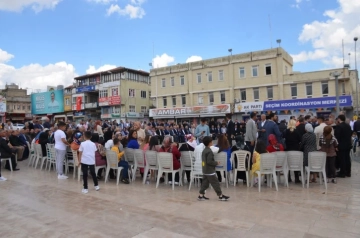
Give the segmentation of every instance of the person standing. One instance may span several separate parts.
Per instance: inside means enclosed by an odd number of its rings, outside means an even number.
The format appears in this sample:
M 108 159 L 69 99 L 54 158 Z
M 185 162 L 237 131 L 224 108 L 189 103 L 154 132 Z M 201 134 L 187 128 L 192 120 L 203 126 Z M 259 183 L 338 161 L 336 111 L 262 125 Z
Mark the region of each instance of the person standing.
M 351 128 L 349 124 L 345 123 L 345 116 L 343 115 L 339 115 L 338 118 L 338 123 L 340 123 L 336 126 L 335 133 L 335 138 L 337 138 L 338 142 L 338 156 L 340 164 L 340 171 L 338 175 L 338 177 L 340 177 L 344 178 L 345 176 L 350 177 L 351 177 L 351 168 L 350 151 L 352 147 L 352 133 Z
M 357 133 L 357 138 L 360 138 L 360 116 L 358 116 L 356 121 L 354 122 L 353 127 L 353 131 Z M 358 146 L 360 146 L 360 139 L 358 142 Z
M 227 114 L 226 116 L 227 124 L 227 128 L 226 132 L 228 141 L 230 145 L 231 148 L 232 145 L 232 139 L 234 138 L 235 124 L 232 120 L 231 115 L 232 114 Z
M 258 140 L 260 140 L 266 144 L 266 140 L 267 140 L 266 136 L 266 132 L 264 128 L 264 126 L 266 123 L 266 116 L 267 115 L 263 114 L 261 116 L 261 121 L 257 123 L 258 131 Z
M 68 177 L 63 174 L 63 169 L 64 161 L 66 153 L 67 146 L 69 146 L 69 144 L 66 139 L 66 136 L 64 132 L 66 130 L 66 126 L 65 122 L 59 120 L 58 125 L 58 129 L 54 134 L 55 143 L 56 157 L 56 166 L 58 177 L 58 179 L 67 179 Z
M 265 129 L 266 139 L 266 147 L 269 143 L 268 139 L 270 134 L 274 134 L 276 137 L 277 141 L 281 141 L 282 134 L 280 133 L 279 128 L 275 121 L 275 115 L 274 113 L 270 113 L 269 115 L 269 119 L 262 128 Z
M 198 143 L 201 143 L 203 138 L 206 136 L 210 136 L 210 130 L 208 125 L 206 125 L 206 120 L 205 118 L 201 118 L 201 124 L 200 124 L 196 127 L 195 134 L 196 138 L 197 136 Z
M 252 155 L 255 145 L 257 134 L 257 128 L 255 120 L 256 120 L 257 116 L 258 115 L 254 112 L 251 112 L 250 117 L 250 118 L 246 124 L 245 142 L 248 148 Z
M 296 128 L 296 121 L 293 119 L 291 119 L 288 124 L 288 126 L 283 135 L 284 139 L 285 139 L 286 151 L 299 151 L 300 149 L 300 145 L 302 138 L 298 132 Z M 298 171 L 294 171 L 295 181 L 295 183 L 299 183 L 301 182 L 299 179 L 299 173 Z M 290 183 L 292 180 L 289 171 L 288 180 Z
M 332 130 L 333 131 L 331 126 L 326 126 L 323 130 L 323 135 L 320 136 L 319 141 L 320 150 L 324 152 L 326 152 L 326 173 L 327 181 L 328 183 L 331 178 L 331 182 L 336 184 L 336 170 L 335 166 L 336 152 L 338 144 L 338 143 L 336 139 L 332 134 Z
M 95 153 L 97 150 L 96 144 L 91 141 L 90 140 L 92 136 L 90 131 L 85 131 L 84 136 L 85 141 L 84 141 L 80 144 L 79 153 L 79 166 L 81 163 L 81 168 L 83 175 L 83 186 L 82 193 L 87 194 L 88 192 L 88 183 L 87 179 L 88 175 L 88 171 L 89 169 L 94 183 L 95 190 L 97 191 L 100 189 L 95 171 Z

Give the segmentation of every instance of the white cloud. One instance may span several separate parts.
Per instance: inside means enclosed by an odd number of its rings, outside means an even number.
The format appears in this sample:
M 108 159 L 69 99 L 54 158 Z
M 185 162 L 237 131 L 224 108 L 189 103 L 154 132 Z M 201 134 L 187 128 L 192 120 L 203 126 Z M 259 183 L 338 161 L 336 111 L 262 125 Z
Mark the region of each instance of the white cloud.
M 107 65 L 100 66 L 100 67 L 96 69 L 95 66 L 91 65 L 90 64 L 87 70 L 86 69 L 86 74 L 91 74 L 102 71 L 105 71 L 116 68 L 118 66 L 114 65 L 110 65 L 106 64 Z
M 11 11 L 17 12 L 21 12 L 24 8 L 31 7 L 36 13 L 40 12 L 45 9 L 54 9 L 58 3 L 59 3 L 63 0 L 1 0 L 0 3 L 0 10 Z
M 295 0 L 295 3 L 292 5 L 291 6 L 296 8 L 300 8 L 300 3 L 304 0 Z
M 166 53 L 162 54 L 161 56 L 157 55 L 155 56 L 157 57 L 153 58 L 152 63 L 153 67 L 156 68 L 168 66 L 169 64 L 174 62 L 175 60 L 175 58 L 166 54 Z
M 360 37 L 360 22 L 353 19 L 358 19 L 360 12 L 360 1 L 346 0 L 338 0 L 339 8 L 334 9 L 330 9 L 324 12 L 324 16 L 328 18 L 326 21 L 316 21 L 304 25 L 298 40 L 302 43 L 310 43 L 313 49 L 307 52 L 302 52 L 292 55 L 294 59 L 294 62 L 302 62 L 310 60 L 319 60 L 328 67 L 342 67 L 342 40 L 344 40 L 345 55 L 351 54 L 354 55 L 354 43 L 353 38 L 356 36 Z M 348 57 L 345 57 L 345 63 L 348 63 Z M 352 62 L 350 64 L 353 68 Z
M 63 61 L 53 64 L 49 64 L 44 66 L 36 63 L 24 66 L 17 68 L 9 64 L 1 63 L 0 61 L 0 88 L 4 88 L 5 84 L 15 83 L 19 85 L 23 88 L 30 88 L 34 91 L 38 89 L 45 90 L 47 85 L 62 85 L 67 86 L 73 84 L 73 79 L 76 75 L 74 66 Z M 4 51 L 0 49 L 0 52 L 6 52 Z
M 7 52 L 1 49 L 0 50 L 0 63 L 4 63 L 9 61 L 10 60 L 15 56 L 11 54 L 10 54 Z
M 89 2 L 100 4 L 110 4 L 112 2 L 117 2 L 117 0 L 86 0 Z
M 186 63 L 194 62 L 197 61 L 201 61 L 202 59 L 202 57 L 194 55 L 195 56 L 189 56 L 191 57 L 187 58 Z
M 147 0 L 131 0 L 131 2 L 130 0 L 131 4 L 136 5 L 141 5 Z
M 143 8 L 139 6 L 135 6 L 130 4 L 127 4 L 124 8 L 118 7 L 120 6 L 116 4 L 112 4 L 107 10 L 107 15 L 109 16 L 115 13 L 117 13 L 122 16 L 129 16 L 131 20 L 132 19 L 140 18 L 141 20 L 145 14 L 145 12 Z

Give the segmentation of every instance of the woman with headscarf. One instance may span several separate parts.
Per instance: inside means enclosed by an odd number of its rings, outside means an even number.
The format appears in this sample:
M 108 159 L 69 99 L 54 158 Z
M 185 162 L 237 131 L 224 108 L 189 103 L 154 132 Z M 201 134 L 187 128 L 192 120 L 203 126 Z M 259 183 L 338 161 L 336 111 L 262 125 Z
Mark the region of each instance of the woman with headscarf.
M 308 166 L 308 153 L 310 152 L 317 151 L 316 136 L 313 131 L 313 129 L 312 125 L 308 123 L 308 124 L 305 125 L 305 129 L 306 133 L 302 136 L 301 147 L 300 145 L 300 150 L 303 151 L 303 157 L 304 155 L 303 164 L 304 166 Z M 313 174 L 313 180 L 312 178 L 311 182 L 316 182 L 316 174 Z
M 278 151 L 284 151 L 284 148 L 282 144 L 278 142 L 275 135 L 274 134 L 270 134 L 268 137 L 269 144 L 266 149 L 270 153 Z
M 178 149 L 176 143 L 173 143 L 170 136 L 165 136 L 161 147 L 159 150 L 159 152 L 163 152 L 172 153 L 173 155 L 173 169 L 176 170 L 180 169 L 180 160 L 181 154 Z M 179 183 L 179 173 L 176 173 L 175 176 L 175 185 L 178 185 Z M 168 176 L 169 184 L 172 184 L 172 174 L 169 173 Z

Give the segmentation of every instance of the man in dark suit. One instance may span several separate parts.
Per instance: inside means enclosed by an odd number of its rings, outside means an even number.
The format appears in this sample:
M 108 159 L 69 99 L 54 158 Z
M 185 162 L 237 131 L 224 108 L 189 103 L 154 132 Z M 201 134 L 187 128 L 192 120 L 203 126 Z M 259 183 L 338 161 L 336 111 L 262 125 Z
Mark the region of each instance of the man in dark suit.
M 351 177 L 351 168 L 350 151 L 352 147 L 352 131 L 350 125 L 346 123 L 345 122 L 346 119 L 344 115 L 340 115 L 339 114 L 338 119 L 339 124 L 337 126 L 335 130 L 335 138 L 337 138 L 338 142 L 338 154 L 340 165 L 340 171 L 338 175 L 338 177 Z
M 156 131 L 156 133 L 158 136 L 158 137 L 160 144 L 162 144 L 165 134 L 163 128 L 163 124 L 161 124 Z
M 282 141 L 281 140 L 281 134 L 279 130 L 278 126 L 274 120 L 275 119 L 275 115 L 274 113 L 270 113 L 269 118 L 265 124 L 264 123 L 263 129 L 265 129 L 266 139 L 266 145 L 268 145 L 268 138 L 270 134 L 274 134 L 276 137 L 278 142 Z
M 7 141 L 6 140 L 6 135 L 4 130 L 0 130 L 0 150 L 1 158 L 11 158 L 11 162 L 13 171 L 17 171 L 20 170 L 16 168 L 17 164 L 15 158 L 15 154 L 16 152 L 10 148 Z M 5 168 L 9 170 L 10 170 L 10 166 L 9 161 L 6 161 L 6 163 Z
M 306 133 L 305 126 L 305 121 L 303 117 L 300 117 L 299 120 L 299 124 L 296 128 L 297 131 L 301 137 Z
M 357 137 L 360 138 L 360 115 L 359 115 L 357 119 L 358 120 L 354 122 L 353 131 L 357 133 Z M 358 141 L 358 146 L 360 146 L 360 139 Z
M 232 116 L 231 114 L 227 114 L 226 117 L 227 124 L 227 128 L 226 132 L 227 136 L 230 146 L 232 146 L 232 140 L 234 137 L 235 125 L 231 118 Z
M 267 121 L 266 119 L 266 115 L 264 114 L 261 115 L 261 120 L 257 123 L 258 133 L 258 140 L 264 142 L 266 144 L 267 139 L 266 136 L 266 132 L 264 128 L 264 124 L 265 125 Z

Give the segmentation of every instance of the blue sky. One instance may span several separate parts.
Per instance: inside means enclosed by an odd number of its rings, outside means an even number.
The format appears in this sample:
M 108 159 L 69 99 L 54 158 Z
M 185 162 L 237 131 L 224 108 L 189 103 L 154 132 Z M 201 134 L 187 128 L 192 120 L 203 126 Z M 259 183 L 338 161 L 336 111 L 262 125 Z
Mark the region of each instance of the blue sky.
M 277 46 L 276 39 L 282 39 L 281 46 L 295 57 L 294 71 L 311 71 L 342 65 L 341 40 L 345 39 L 346 55 L 354 50 L 352 37 L 356 34 L 360 35 L 360 23 L 350 16 L 359 16 L 360 8 L 360 1 L 346 0 L 260 0 L 245 1 L 235 0 L 94 0 L 23 0 L 18 3 L 14 1 L 0 0 L 0 81 L 0 89 L 5 82 L 18 82 L 28 79 L 34 83 L 21 82 L 24 86 L 39 88 L 50 80 L 56 84 L 69 83 L 74 75 L 80 75 L 115 66 L 123 66 L 137 69 L 150 70 L 148 64 L 157 56 L 154 65 L 160 66 L 186 62 L 190 56 L 199 56 L 204 59 L 228 55 L 227 49 L 232 48 L 234 54 L 264 49 Z M 340 32 L 334 37 L 330 37 L 333 32 Z M 269 15 L 272 29 L 270 36 Z

